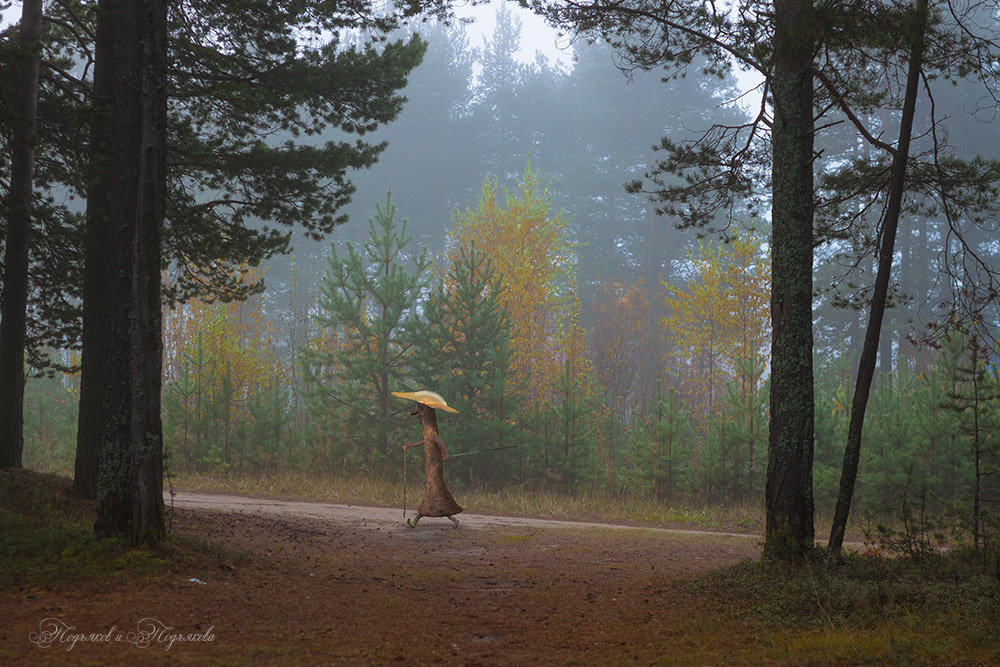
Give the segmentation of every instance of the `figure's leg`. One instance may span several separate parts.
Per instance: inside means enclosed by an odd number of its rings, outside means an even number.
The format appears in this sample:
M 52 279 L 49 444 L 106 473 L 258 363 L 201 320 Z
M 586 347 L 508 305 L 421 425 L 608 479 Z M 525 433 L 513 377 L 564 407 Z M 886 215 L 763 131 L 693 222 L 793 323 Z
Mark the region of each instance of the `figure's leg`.
M 447 518 L 451 520 L 454 524 L 453 528 L 457 528 L 459 524 L 459 520 L 448 514 Z
M 418 513 L 415 519 L 407 519 L 407 525 L 412 528 L 415 528 L 417 524 L 422 517 L 424 515 L 422 515 Z

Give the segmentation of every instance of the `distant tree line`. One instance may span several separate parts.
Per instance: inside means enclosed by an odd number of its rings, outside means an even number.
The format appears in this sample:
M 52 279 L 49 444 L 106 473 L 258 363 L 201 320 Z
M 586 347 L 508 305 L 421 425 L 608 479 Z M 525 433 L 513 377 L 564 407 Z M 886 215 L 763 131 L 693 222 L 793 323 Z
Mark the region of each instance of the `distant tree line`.
M 664 286 L 650 298 L 663 301 L 665 315 L 655 326 L 667 342 L 673 374 L 662 379 L 651 400 L 624 414 L 602 377 L 595 354 L 610 354 L 624 367 L 645 359 L 626 327 L 600 348 L 581 326 L 573 274 L 577 260 L 549 196 L 530 168 L 512 192 L 487 182 L 476 206 L 455 215 L 446 254 L 431 269 L 426 251 L 416 246 L 390 195 L 376 205 L 363 243 L 334 243 L 321 290 L 294 365 L 283 361 L 280 341 L 290 335 L 266 318 L 261 295 L 242 302 L 187 305 L 167 314 L 163 429 L 169 470 L 223 474 L 252 473 L 282 469 L 330 475 L 400 476 L 404 444 L 413 435 L 408 406 L 382 390 L 433 388 L 460 411 L 441 418 L 452 456 L 448 474 L 457 488 L 499 488 L 511 485 L 546 491 L 655 497 L 665 502 L 754 502 L 763 492 L 767 439 L 767 255 L 760 240 L 748 236 L 726 244 L 704 243 L 689 259 L 688 280 Z M 855 504 L 866 514 L 887 525 L 919 511 L 932 532 L 956 531 L 993 550 L 1000 538 L 1000 379 L 981 341 L 957 328 L 946 337 L 930 368 L 920 373 L 907 364 L 878 376 L 869 414 Z M 841 448 L 849 417 L 853 357 L 847 349 L 827 360 L 817 360 L 815 493 L 818 510 L 831 513 L 837 498 Z M 70 377 L 32 380 L 26 404 L 28 464 L 43 467 L 67 466 L 72 460 L 72 426 L 76 381 Z M 604 297 L 622 320 L 645 320 L 633 286 Z M 512 261 L 508 242 L 532 251 L 534 272 Z M 248 270 L 241 281 L 260 278 Z

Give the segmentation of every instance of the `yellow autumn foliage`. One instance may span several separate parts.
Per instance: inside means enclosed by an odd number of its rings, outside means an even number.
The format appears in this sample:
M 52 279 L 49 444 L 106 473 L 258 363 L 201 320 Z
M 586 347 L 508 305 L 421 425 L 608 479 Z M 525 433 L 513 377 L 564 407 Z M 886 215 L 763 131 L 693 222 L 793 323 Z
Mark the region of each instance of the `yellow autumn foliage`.
M 165 386 L 179 376 L 186 361 L 199 346 L 204 363 L 197 366 L 188 363 L 185 370 L 193 375 L 196 382 L 217 392 L 232 392 L 231 413 L 232 418 L 248 416 L 248 400 L 265 388 L 291 384 L 291 370 L 282 364 L 273 343 L 277 339 L 271 322 L 266 318 L 262 296 L 255 296 L 245 301 L 228 303 L 197 301 L 179 305 L 164 313 L 164 359 L 163 376 Z M 250 283 L 260 280 L 259 271 L 243 266 L 241 270 L 241 282 Z
M 667 313 L 661 321 L 673 346 L 671 361 L 680 376 L 682 392 L 698 423 L 703 426 L 716 410 L 718 400 L 728 382 L 736 382 L 741 395 L 758 390 L 766 362 L 770 332 L 770 260 L 759 239 L 746 234 L 724 245 L 703 243 L 688 257 L 693 270 L 691 278 L 679 286 L 667 284 Z M 746 368 L 757 369 L 748 374 Z
M 551 197 L 529 164 L 515 193 L 500 188 L 495 178 L 488 178 L 484 183 L 476 208 L 455 213 L 449 241 L 448 261 L 454 263 L 463 249 L 474 246 L 488 258 L 504 283 L 504 304 L 510 318 L 512 334 L 511 384 L 519 390 L 525 407 L 534 408 L 554 399 L 556 381 L 569 362 L 573 373 L 582 373 L 587 365 L 583 335 L 580 326 L 580 304 L 574 269 L 575 256 L 566 234 L 566 218 L 551 211 Z

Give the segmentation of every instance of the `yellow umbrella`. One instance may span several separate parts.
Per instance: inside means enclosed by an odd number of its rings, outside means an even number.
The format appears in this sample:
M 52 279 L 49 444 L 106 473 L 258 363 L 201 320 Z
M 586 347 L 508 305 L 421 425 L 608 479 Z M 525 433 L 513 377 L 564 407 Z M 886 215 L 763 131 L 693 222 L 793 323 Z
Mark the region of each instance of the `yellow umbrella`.
M 441 409 L 453 413 L 457 413 L 457 410 L 448 406 L 444 398 L 435 392 L 426 390 L 422 390 L 414 392 L 390 392 L 395 396 L 406 399 L 410 399 L 436 409 Z

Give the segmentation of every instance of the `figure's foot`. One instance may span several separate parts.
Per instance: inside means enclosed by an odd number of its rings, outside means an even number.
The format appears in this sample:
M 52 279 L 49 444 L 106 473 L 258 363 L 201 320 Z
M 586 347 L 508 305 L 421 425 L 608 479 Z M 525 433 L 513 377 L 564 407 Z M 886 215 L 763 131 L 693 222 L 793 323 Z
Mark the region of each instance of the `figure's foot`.
M 417 524 L 422 517 L 423 516 L 419 514 L 413 519 L 407 519 L 407 525 L 411 528 L 415 528 Z
M 454 523 L 453 528 L 457 528 L 459 525 L 459 520 L 448 514 L 447 518 L 449 519 Z

